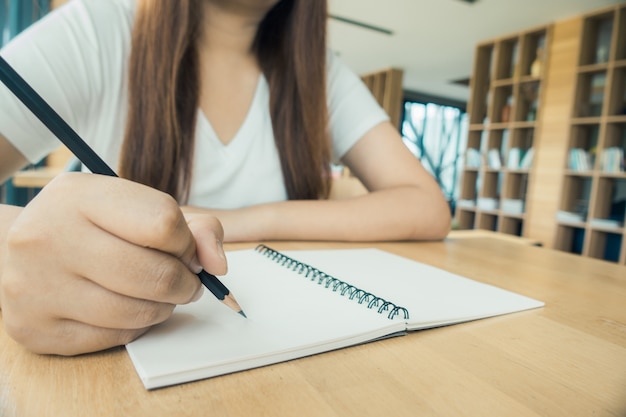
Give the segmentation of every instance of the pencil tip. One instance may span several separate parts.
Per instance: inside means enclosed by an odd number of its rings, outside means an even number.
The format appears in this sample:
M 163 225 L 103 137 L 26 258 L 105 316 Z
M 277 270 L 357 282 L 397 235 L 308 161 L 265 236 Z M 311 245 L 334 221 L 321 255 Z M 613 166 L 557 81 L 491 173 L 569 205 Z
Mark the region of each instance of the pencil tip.
M 246 314 L 242 311 L 244 310 L 239 310 L 241 311 L 237 312 L 245 318 L 247 318 Z

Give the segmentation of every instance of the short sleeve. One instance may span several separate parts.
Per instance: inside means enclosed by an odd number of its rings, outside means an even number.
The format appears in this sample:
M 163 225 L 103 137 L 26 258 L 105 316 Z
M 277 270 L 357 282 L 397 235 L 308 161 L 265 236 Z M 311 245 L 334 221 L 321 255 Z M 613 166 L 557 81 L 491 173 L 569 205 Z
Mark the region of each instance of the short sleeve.
M 343 63 L 333 53 L 328 52 L 328 91 L 330 126 L 330 130 L 333 147 L 333 157 L 339 161 L 366 133 L 381 122 L 388 121 L 389 117 L 381 107 L 359 77 Z
M 120 51 L 108 51 L 123 34 L 118 31 L 115 23 L 120 21 L 120 3 L 114 0 L 74 0 L 52 12 L 20 34 L 0 51 L 2 56 L 42 97 L 71 127 L 81 133 L 98 112 L 101 105 L 103 92 L 108 87 L 103 77 L 104 70 L 103 61 L 108 58 L 119 60 Z M 0 133 L 8 140 L 31 162 L 36 162 L 60 146 L 60 141 L 0 82 Z M 101 22 L 107 22 L 108 28 Z

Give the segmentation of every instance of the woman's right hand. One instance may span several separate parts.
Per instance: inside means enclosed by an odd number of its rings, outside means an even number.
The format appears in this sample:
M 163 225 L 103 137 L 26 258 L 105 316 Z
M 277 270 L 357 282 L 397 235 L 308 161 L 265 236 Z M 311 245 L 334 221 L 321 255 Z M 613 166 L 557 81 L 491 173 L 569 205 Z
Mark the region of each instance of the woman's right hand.
M 200 281 L 195 274 L 203 266 L 211 273 L 220 274 L 226 270 L 224 254 L 214 253 L 214 247 L 203 249 L 197 256 L 194 234 L 203 236 L 198 241 L 223 241 L 223 230 L 216 218 L 207 218 L 191 232 L 183 215 L 174 199 L 163 193 L 142 185 L 118 178 L 89 174 L 73 173 L 60 175 L 44 188 L 19 214 L 7 232 L 5 250 L 0 272 L 0 303 L 5 328 L 10 336 L 33 352 L 67 355 L 96 351 L 128 343 L 154 325 L 168 318 L 176 305 L 196 300 L 202 292 Z

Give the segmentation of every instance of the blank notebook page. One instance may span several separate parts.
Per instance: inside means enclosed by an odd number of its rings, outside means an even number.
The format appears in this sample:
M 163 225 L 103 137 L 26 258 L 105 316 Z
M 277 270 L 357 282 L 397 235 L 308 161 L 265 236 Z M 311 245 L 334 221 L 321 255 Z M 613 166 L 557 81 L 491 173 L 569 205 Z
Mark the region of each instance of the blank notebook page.
M 382 298 L 389 300 L 408 309 L 410 313 L 407 328 L 411 330 L 443 325 L 514 312 L 543 306 L 542 302 L 503 289 L 479 282 L 424 264 L 393 254 L 375 249 L 346 249 L 331 251 L 286 251 L 281 253 L 293 256 L 306 263 L 310 263 L 333 276 L 344 277 L 357 287 L 364 288 Z
M 172 317 L 126 347 L 139 374 L 147 388 L 169 385 L 265 365 L 360 343 L 402 330 L 406 325 L 401 321 L 395 321 L 344 298 L 271 261 L 254 250 L 228 252 L 229 273 L 222 281 L 236 297 L 248 317 L 244 318 L 223 305 L 208 290 L 198 302 L 177 307 Z
M 406 308 L 411 318 L 405 321 L 401 314 L 395 319 L 388 319 L 388 312 L 380 313 L 344 295 L 318 284 L 254 250 L 228 251 L 229 274 L 221 279 L 235 296 L 247 315 L 247 320 L 226 307 L 207 291 L 201 300 L 192 304 L 177 307 L 172 317 L 126 347 L 141 379 L 148 389 L 206 378 L 266 365 L 366 342 L 411 330 L 455 323 L 539 307 L 541 302 L 382 251 L 375 249 L 349 249 L 343 250 L 288 251 L 282 253 L 311 265 L 339 279 Z

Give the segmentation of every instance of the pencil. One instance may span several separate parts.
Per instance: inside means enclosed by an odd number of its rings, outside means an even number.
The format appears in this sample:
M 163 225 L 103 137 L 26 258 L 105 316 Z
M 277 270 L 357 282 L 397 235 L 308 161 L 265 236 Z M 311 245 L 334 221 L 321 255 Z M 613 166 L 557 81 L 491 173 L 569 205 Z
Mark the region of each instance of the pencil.
M 56 137 L 93 173 L 117 177 L 117 175 L 86 143 L 60 116 L 8 63 L 4 58 L 0 56 L 0 79 L 9 89 Z M 203 270 L 197 276 L 205 287 L 221 302 L 244 317 L 245 314 L 227 287 L 222 284 L 217 277 Z

